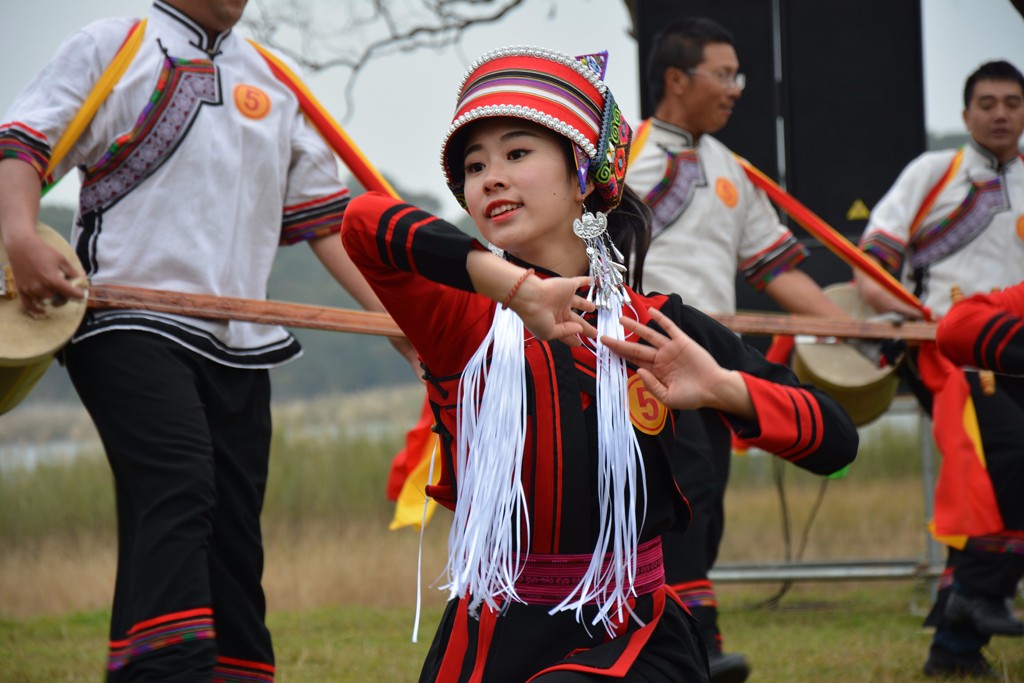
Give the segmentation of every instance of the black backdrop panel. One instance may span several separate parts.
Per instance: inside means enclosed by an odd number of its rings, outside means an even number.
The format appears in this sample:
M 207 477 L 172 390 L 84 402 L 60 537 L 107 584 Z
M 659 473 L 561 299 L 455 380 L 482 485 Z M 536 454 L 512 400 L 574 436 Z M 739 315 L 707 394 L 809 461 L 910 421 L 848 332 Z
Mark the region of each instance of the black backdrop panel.
M 783 0 L 782 7 L 783 106 L 786 124 L 787 189 L 835 228 L 856 240 L 867 223 L 863 218 L 846 217 L 857 201 L 870 208 L 881 198 L 905 165 L 925 149 L 922 48 L 920 7 L 918 0 Z
M 733 33 L 747 86 L 728 125 L 714 135 L 778 181 L 778 149 L 783 149 L 786 187 L 794 196 L 854 242 L 867 224 L 861 206 L 869 210 L 881 197 L 907 163 L 925 149 L 921 16 L 919 0 L 734 0 L 637 0 L 637 27 L 643 116 L 651 115 L 646 79 L 646 55 L 656 31 L 682 15 L 699 15 L 714 18 Z M 801 268 L 822 285 L 851 279 L 850 269 L 792 222 L 788 222 L 812 253 Z M 768 296 L 755 294 L 745 282 L 737 281 L 739 308 L 778 310 Z M 782 83 L 775 84 L 776 27 L 781 61 Z M 779 138 L 777 117 L 783 116 L 783 136 Z M 773 17 L 773 4 L 779 8 L 779 17 Z

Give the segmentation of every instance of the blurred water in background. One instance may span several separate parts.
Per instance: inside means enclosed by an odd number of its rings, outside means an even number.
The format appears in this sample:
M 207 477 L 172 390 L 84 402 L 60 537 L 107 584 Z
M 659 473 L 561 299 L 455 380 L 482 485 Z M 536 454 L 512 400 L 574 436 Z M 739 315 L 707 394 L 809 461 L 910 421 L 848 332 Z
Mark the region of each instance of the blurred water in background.
M 310 401 L 289 401 L 274 405 L 275 434 L 286 441 L 296 438 L 322 437 L 326 439 L 336 438 L 342 433 L 375 438 L 394 430 L 403 431 L 416 422 L 423 393 L 421 386 L 414 385 L 402 388 L 374 390 L 346 396 L 330 396 Z M 0 477 L 15 470 L 30 470 L 42 465 L 67 463 L 84 456 L 102 457 L 102 445 L 83 407 L 73 405 L 28 404 L 20 406 L 0 418 Z M 921 415 L 913 398 L 899 396 L 887 413 L 873 423 L 860 428 L 861 450 L 892 442 L 904 444 L 914 439 L 921 427 Z M 753 458 L 768 455 L 757 449 L 753 449 L 747 454 Z

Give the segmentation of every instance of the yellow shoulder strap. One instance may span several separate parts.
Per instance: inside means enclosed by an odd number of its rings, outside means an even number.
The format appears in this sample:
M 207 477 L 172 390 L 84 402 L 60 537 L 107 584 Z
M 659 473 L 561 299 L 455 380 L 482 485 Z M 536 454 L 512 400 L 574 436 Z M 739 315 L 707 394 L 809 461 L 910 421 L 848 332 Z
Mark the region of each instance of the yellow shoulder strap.
M 643 120 L 635 133 L 631 144 L 629 154 L 628 163 L 632 164 L 635 159 L 639 156 L 640 151 L 646 143 L 651 121 L 650 118 Z
M 962 161 L 964 153 L 964 148 L 960 147 L 952 159 L 950 164 L 941 178 L 929 191 L 915 215 L 908 230 L 909 238 L 912 241 L 928 214 L 930 212 L 943 188 L 949 183 L 956 173 Z
M 52 150 L 50 161 L 45 174 L 48 181 L 43 190 L 43 195 L 55 184 L 50 180 L 52 172 L 79 138 L 91 121 L 99 108 L 128 68 L 139 48 L 145 31 L 146 19 L 142 19 L 133 25 L 114 58 L 104 71 Z

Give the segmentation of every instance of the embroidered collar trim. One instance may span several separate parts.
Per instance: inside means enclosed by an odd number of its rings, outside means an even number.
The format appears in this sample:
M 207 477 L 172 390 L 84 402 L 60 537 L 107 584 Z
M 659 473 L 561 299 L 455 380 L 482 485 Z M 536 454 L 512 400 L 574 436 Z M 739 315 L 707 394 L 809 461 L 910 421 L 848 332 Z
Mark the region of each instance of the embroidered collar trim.
M 656 127 L 684 138 L 686 144 L 691 147 L 695 146 L 693 134 L 685 129 L 657 118 L 651 116 L 651 124 Z
M 173 20 L 182 28 L 189 32 L 192 37 L 190 44 L 206 53 L 212 57 L 220 52 L 221 44 L 232 33 L 231 29 L 218 34 L 211 40 L 207 31 L 200 24 L 177 8 L 172 6 L 163 0 L 154 0 L 153 9 L 163 13 Z
M 998 158 L 989 150 L 972 138 L 970 138 L 967 144 L 968 147 L 983 158 L 987 166 L 999 173 L 1003 172 L 1014 163 L 1022 160 L 1022 156 L 1018 153 L 1005 162 L 1000 162 Z

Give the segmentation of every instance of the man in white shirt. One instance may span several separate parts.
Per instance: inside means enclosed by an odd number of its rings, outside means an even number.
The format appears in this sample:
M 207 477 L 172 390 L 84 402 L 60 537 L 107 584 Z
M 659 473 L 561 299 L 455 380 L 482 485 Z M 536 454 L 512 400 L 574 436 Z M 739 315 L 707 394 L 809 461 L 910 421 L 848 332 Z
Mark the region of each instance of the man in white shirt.
M 265 300 L 267 280 L 278 245 L 307 241 L 320 261 L 364 307 L 380 310 L 379 302 L 348 259 L 337 234 L 348 199 L 329 148 L 302 115 L 296 97 L 272 73 L 258 52 L 233 31 L 247 0 L 155 0 L 136 55 L 81 136 L 51 174 L 47 172 L 53 148 L 136 22 L 127 18 L 96 21 L 67 38 L 51 61 L 13 102 L 0 127 L 0 228 L 22 303 L 29 313 L 45 314 L 44 301 L 83 295 L 69 279 L 82 274 L 34 233 L 41 186 L 77 167 L 83 182 L 71 241 L 90 281 Z M 299 344 L 284 328 L 239 322 L 221 322 L 133 310 L 91 311 L 62 354 L 71 377 L 100 434 L 115 477 L 119 526 L 119 558 L 107 665 L 109 681 L 274 680 L 274 660 L 261 583 L 263 552 L 259 519 L 266 483 L 271 428 L 269 369 L 299 356 Z
M 1017 148 L 1024 129 L 1024 76 L 1016 67 L 1002 60 L 981 65 L 965 83 L 963 117 L 971 139 L 962 149 L 928 152 L 911 161 L 873 210 L 861 241 L 862 248 L 905 284 L 937 318 L 945 315 L 952 305 L 951 290 L 955 284 L 966 295 L 1007 288 L 1024 280 L 1024 159 Z M 936 602 L 925 624 L 937 627 L 923 671 L 930 676 L 995 676 L 980 650 L 993 635 L 1024 636 L 1024 627 L 1008 606 L 1024 573 L 1019 538 L 1024 529 L 1024 503 L 1020 495 L 1024 482 L 1024 414 L 1015 398 L 1024 395 L 1024 384 L 1019 377 L 999 376 L 992 394 L 983 390 L 976 370 L 964 373 L 977 419 L 985 470 L 980 479 L 993 513 L 1004 522 L 1004 532 L 950 544 L 947 566 Z M 895 311 L 913 318 L 921 314 L 896 298 L 877 283 L 858 274 L 856 279 L 863 296 L 877 311 Z M 947 447 L 937 489 L 952 492 L 959 500 L 974 499 L 962 477 L 949 478 L 959 453 Z M 933 395 L 915 373 L 906 377 L 926 411 L 933 411 Z M 946 497 L 936 494 L 936 520 L 943 514 Z M 925 369 L 911 349 L 907 367 Z M 951 428 L 956 421 L 935 421 L 938 429 Z

